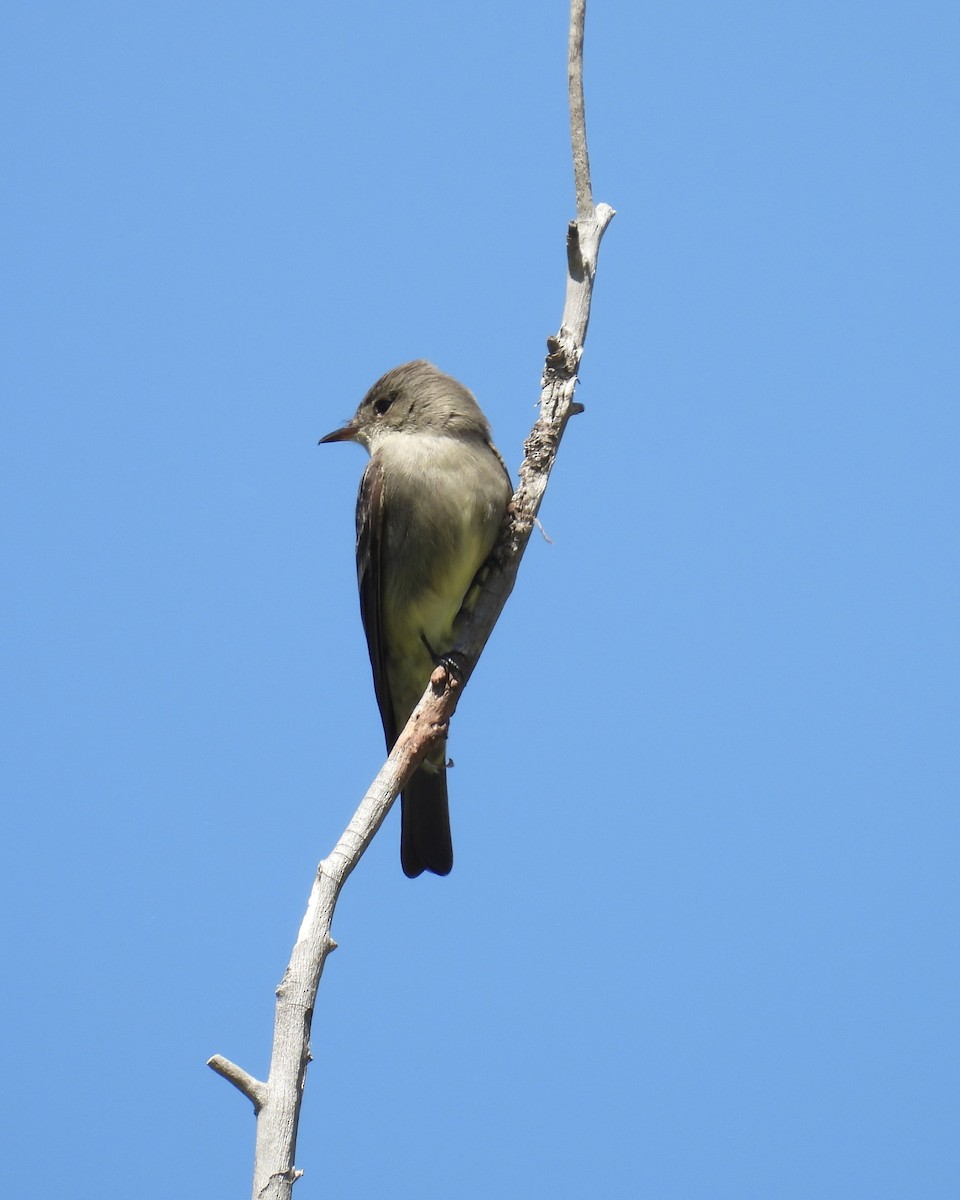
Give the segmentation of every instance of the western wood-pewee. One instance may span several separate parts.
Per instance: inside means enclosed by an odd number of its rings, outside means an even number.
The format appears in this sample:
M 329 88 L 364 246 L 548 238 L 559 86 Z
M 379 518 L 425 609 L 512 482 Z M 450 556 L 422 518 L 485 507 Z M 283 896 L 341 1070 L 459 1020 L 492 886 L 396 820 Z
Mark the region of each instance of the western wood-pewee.
M 470 391 L 426 361 L 418 360 L 392 369 L 371 387 L 350 423 L 322 438 L 321 442 L 356 441 L 372 455 L 360 485 L 357 504 L 357 567 L 361 613 L 388 751 L 422 695 L 437 662 L 455 646 L 458 616 L 472 607 L 471 586 L 493 547 L 512 489 L 508 472 L 492 442 L 489 425 Z M 401 863 L 406 876 L 414 877 L 427 870 L 443 876 L 451 871 L 453 859 L 447 793 L 444 743 L 420 766 L 408 782 L 401 799 Z

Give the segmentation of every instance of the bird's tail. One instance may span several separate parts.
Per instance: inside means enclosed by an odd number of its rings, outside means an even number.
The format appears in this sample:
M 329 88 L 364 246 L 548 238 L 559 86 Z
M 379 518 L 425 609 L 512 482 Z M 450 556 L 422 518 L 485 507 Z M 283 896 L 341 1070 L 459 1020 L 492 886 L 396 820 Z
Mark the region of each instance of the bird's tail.
M 453 853 L 449 814 L 445 766 L 431 771 L 429 765 L 417 770 L 408 782 L 401 798 L 401 862 L 404 873 L 411 878 L 418 876 L 425 870 L 442 876 L 450 873 L 453 863 Z

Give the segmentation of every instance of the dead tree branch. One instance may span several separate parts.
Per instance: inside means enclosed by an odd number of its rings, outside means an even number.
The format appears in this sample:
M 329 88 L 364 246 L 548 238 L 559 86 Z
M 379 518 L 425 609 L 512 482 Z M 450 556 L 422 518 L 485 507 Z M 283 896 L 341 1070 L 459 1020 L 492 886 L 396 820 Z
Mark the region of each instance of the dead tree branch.
M 593 204 L 585 125 L 582 71 L 585 0 L 572 0 L 568 63 L 569 101 L 577 218 L 569 224 L 566 247 L 568 271 L 565 303 L 559 332 L 549 337 L 537 419 L 525 443 L 525 455 L 497 551 L 471 619 L 463 627 L 458 650 L 466 666 L 460 680 L 438 666 L 421 700 L 334 849 L 320 862 L 289 964 L 277 991 L 275 1027 L 269 1077 L 261 1082 L 218 1054 L 207 1063 L 252 1101 L 257 1118 L 253 1200 L 289 1200 L 299 1172 L 294 1167 L 297 1131 L 307 1066 L 310 1060 L 309 1041 L 315 1000 L 326 957 L 336 945 L 331 936 L 333 915 L 342 887 L 379 828 L 410 775 L 447 728 L 463 688 L 514 585 L 520 560 L 532 532 L 567 420 L 584 409 L 572 398 L 586 335 L 600 240 L 615 211 L 606 204 Z

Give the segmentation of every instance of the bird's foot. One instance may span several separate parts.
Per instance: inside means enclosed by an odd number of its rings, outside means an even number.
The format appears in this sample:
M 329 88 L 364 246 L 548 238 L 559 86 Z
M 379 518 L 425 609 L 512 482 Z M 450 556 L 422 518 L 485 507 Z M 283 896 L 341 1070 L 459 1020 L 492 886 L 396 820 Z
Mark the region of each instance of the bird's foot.
M 437 667 L 445 672 L 451 688 L 458 689 L 462 687 L 466 677 L 467 665 L 465 656 L 454 650 L 440 657 Z
M 431 677 L 431 682 L 436 690 L 441 690 L 447 683 L 453 689 L 458 689 L 462 687 L 466 677 L 467 665 L 465 656 L 454 650 L 441 654 L 437 654 L 432 647 L 424 634 L 421 634 L 421 640 L 434 662 L 435 669 Z

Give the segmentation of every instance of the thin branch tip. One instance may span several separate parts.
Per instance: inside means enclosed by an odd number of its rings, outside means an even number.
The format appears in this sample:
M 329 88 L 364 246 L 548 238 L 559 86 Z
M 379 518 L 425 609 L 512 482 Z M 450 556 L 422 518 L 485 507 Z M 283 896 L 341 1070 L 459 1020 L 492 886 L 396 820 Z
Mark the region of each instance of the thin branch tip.
M 256 1112 L 260 1111 L 266 1100 L 268 1091 L 267 1084 L 257 1079 L 237 1065 L 218 1053 L 207 1060 L 207 1065 L 216 1073 L 229 1082 L 245 1095 L 254 1106 Z

